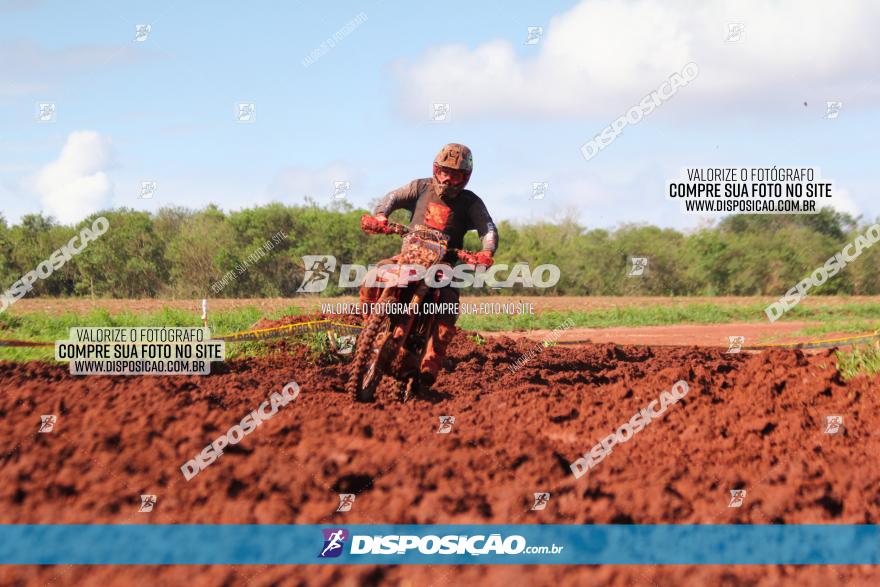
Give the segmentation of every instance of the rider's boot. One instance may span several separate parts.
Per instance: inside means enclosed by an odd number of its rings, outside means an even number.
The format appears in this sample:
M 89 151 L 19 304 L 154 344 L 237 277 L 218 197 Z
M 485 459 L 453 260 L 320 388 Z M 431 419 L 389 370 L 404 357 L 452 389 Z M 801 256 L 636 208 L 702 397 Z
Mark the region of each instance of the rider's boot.
M 448 324 L 443 321 L 438 321 L 436 328 L 427 341 L 425 352 L 420 367 L 420 381 L 421 385 L 424 389 L 428 389 L 433 385 L 442 366 L 442 362 L 446 355 L 446 350 L 449 344 L 454 337 L 456 332 L 456 327 L 452 324 Z

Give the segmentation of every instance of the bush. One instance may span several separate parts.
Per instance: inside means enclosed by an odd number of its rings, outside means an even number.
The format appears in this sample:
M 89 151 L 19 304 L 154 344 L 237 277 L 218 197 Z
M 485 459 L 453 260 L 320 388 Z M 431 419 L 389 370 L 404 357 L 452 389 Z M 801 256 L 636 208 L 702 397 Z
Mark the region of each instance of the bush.
M 30 295 L 126 297 L 238 297 L 293 296 L 303 280 L 303 255 L 334 255 L 339 263 L 369 264 L 396 254 L 401 243 L 397 236 L 367 236 L 359 230 L 360 211 L 344 201 L 325 208 L 309 202 L 295 207 L 277 203 L 226 213 L 213 205 L 201 210 L 165 207 L 154 214 L 124 209 L 97 213 L 76 226 L 63 226 L 42 215 L 28 215 L 12 228 L 0 215 L 0 288 L 5 289 L 33 269 L 95 217 L 105 215 L 111 229 L 46 280 L 38 281 Z M 495 260 L 499 263 L 557 264 L 562 275 L 558 285 L 548 289 L 512 290 L 517 295 L 781 295 L 867 228 L 849 216 L 827 209 L 816 215 L 789 216 L 749 215 L 727 217 L 719 222 L 688 233 L 645 225 L 624 225 L 615 230 L 587 229 L 570 216 L 554 222 L 519 224 L 503 221 L 499 223 L 500 247 Z M 866 250 L 860 258 L 811 294 L 845 294 L 870 295 L 880 293 L 880 246 Z M 627 278 L 628 258 L 647 255 L 649 267 L 643 278 Z M 339 290 L 333 281 L 322 295 L 355 294 L 354 290 Z M 477 249 L 481 246 L 475 233 L 468 234 L 464 248 Z M 510 294 L 510 290 L 465 290 L 471 294 Z M 211 287 L 229 273 L 231 277 L 217 293 Z M 398 210 L 393 219 L 406 222 L 407 214 Z

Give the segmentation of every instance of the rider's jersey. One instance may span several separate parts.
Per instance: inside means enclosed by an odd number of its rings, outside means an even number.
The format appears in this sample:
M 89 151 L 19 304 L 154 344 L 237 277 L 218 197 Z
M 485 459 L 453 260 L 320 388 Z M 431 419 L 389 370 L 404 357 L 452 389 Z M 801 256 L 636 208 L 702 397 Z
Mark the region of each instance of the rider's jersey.
M 376 207 L 374 213 L 387 216 L 397 209 L 406 209 L 411 213 L 410 226 L 421 225 L 444 232 L 449 238 L 448 247 L 462 249 L 464 235 L 470 230 L 476 230 L 481 238 L 483 250 L 495 252 L 498 242 L 498 234 L 497 229 L 483 201 L 474 193 L 465 189 L 453 197 L 438 196 L 432 186 L 432 178 L 425 178 L 415 180 L 383 197 Z

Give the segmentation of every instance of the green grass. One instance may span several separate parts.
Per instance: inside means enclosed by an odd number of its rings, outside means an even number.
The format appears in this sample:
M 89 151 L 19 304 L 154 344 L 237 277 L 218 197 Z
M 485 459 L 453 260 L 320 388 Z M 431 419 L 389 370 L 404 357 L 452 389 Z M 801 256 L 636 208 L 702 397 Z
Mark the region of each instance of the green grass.
M 463 314 L 457 324 L 464 329 L 491 332 L 539 329 L 551 330 L 565 323 L 589 328 L 656 326 L 680 324 L 716 324 L 734 322 L 765 322 L 764 303 L 751 304 L 692 303 L 674 306 L 666 305 L 650 305 L 578 311 L 549 311 L 538 314 Z M 165 308 L 158 312 L 138 314 L 127 312 L 112 315 L 102 309 L 79 315 L 72 313 L 53 315 L 42 313 L 0 314 L 0 339 L 20 339 L 32 341 L 67 340 L 70 327 L 131 326 L 200 326 L 200 320 L 196 313 Z M 832 332 L 871 332 L 880 326 L 880 302 L 827 305 L 798 306 L 784 315 L 780 321 L 798 320 L 822 323 L 802 330 L 805 335 L 820 335 Z M 246 306 L 233 310 L 216 312 L 210 316 L 209 325 L 213 334 L 220 335 L 248 329 L 261 318 L 275 319 L 288 315 L 301 315 L 305 310 L 292 306 L 264 315 L 262 310 L 254 306 Z M 53 360 L 53 348 L 37 349 L 0 347 L 0 360 Z M 251 356 L 265 352 L 265 343 L 235 343 L 227 346 L 227 357 Z M 314 349 L 321 355 L 323 349 Z
M 820 336 L 832 333 L 869 333 L 877 330 L 880 325 L 877 321 L 861 320 L 833 320 L 798 330 L 795 334 L 805 336 Z
M 31 341 L 47 341 L 68 340 L 70 327 L 154 327 L 158 326 L 173 327 L 194 327 L 202 325 L 200 317 L 192 312 L 165 308 L 161 311 L 141 314 L 126 312 L 112 315 L 105 310 L 94 310 L 84 314 L 67 313 L 59 315 L 50 315 L 43 313 L 31 313 L 11 315 L 7 313 L 0 314 L 0 339 L 13 339 Z M 231 311 L 217 312 L 209 316 L 209 326 L 213 335 L 220 335 L 248 329 L 261 318 L 277 319 L 283 316 L 300 314 L 304 310 L 291 306 L 264 316 L 260 309 L 252 305 Z M 54 347 L 38 348 L 0 347 L 0 360 L 54 360 Z M 265 342 L 246 342 L 227 345 L 227 356 L 231 358 L 259 354 L 265 350 Z
M 874 375 L 880 372 L 880 347 L 873 345 L 867 345 L 848 351 L 837 351 L 836 354 L 838 361 L 837 370 L 846 381 L 858 375 Z
M 734 322 L 767 322 L 763 304 L 729 305 L 695 303 L 678 306 L 665 306 L 657 305 L 640 307 L 634 306 L 584 311 L 549 311 L 534 315 L 525 314 L 519 315 L 501 314 L 497 315 L 465 314 L 460 317 L 459 324 L 462 328 L 487 331 L 553 329 L 568 319 L 577 327 L 593 328 L 655 326 L 682 324 L 716 324 Z M 880 325 L 880 303 L 851 303 L 834 306 L 804 307 L 798 306 L 781 317 L 780 321 L 815 321 L 833 323 L 852 323 L 855 319 L 867 326 L 865 331 L 873 330 L 872 323 Z

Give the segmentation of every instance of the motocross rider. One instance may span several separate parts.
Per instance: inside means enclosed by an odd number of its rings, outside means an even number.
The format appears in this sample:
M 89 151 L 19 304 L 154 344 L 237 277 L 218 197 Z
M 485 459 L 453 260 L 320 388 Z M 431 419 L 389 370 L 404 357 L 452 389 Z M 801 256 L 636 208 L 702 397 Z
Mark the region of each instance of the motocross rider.
M 465 232 L 476 230 L 482 242 L 482 250 L 472 258 L 476 265 L 491 266 L 498 241 L 497 229 L 483 201 L 472 191 L 464 189 L 470 178 L 473 168 L 472 150 L 462 144 L 450 143 L 441 148 L 433 163 L 433 177 L 414 180 L 399 189 L 389 192 L 377 205 L 372 216 L 363 216 L 361 223 L 362 230 L 380 231 L 388 226 L 388 216 L 397 209 L 407 209 L 411 214 L 410 229 L 425 227 L 440 231 L 449 238 L 448 248 L 462 249 Z M 441 367 L 448 345 L 454 337 L 458 312 L 448 312 L 438 316 L 438 327 L 428 341 L 420 367 L 420 384 L 427 389 L 433 384 Z M 360 291 L 361 304 L 371 304 L 377 302 L 382 292 L 382 288 L 361 286 Z M 439 292 L 440 303 L 457 304 L 459 300 L 459 289 L 447 286 Z M 457 261 L 451 252 L 444 260 L 454 265 Z M 378 265 L 394 262 L 393 260 L 383 260 Z

